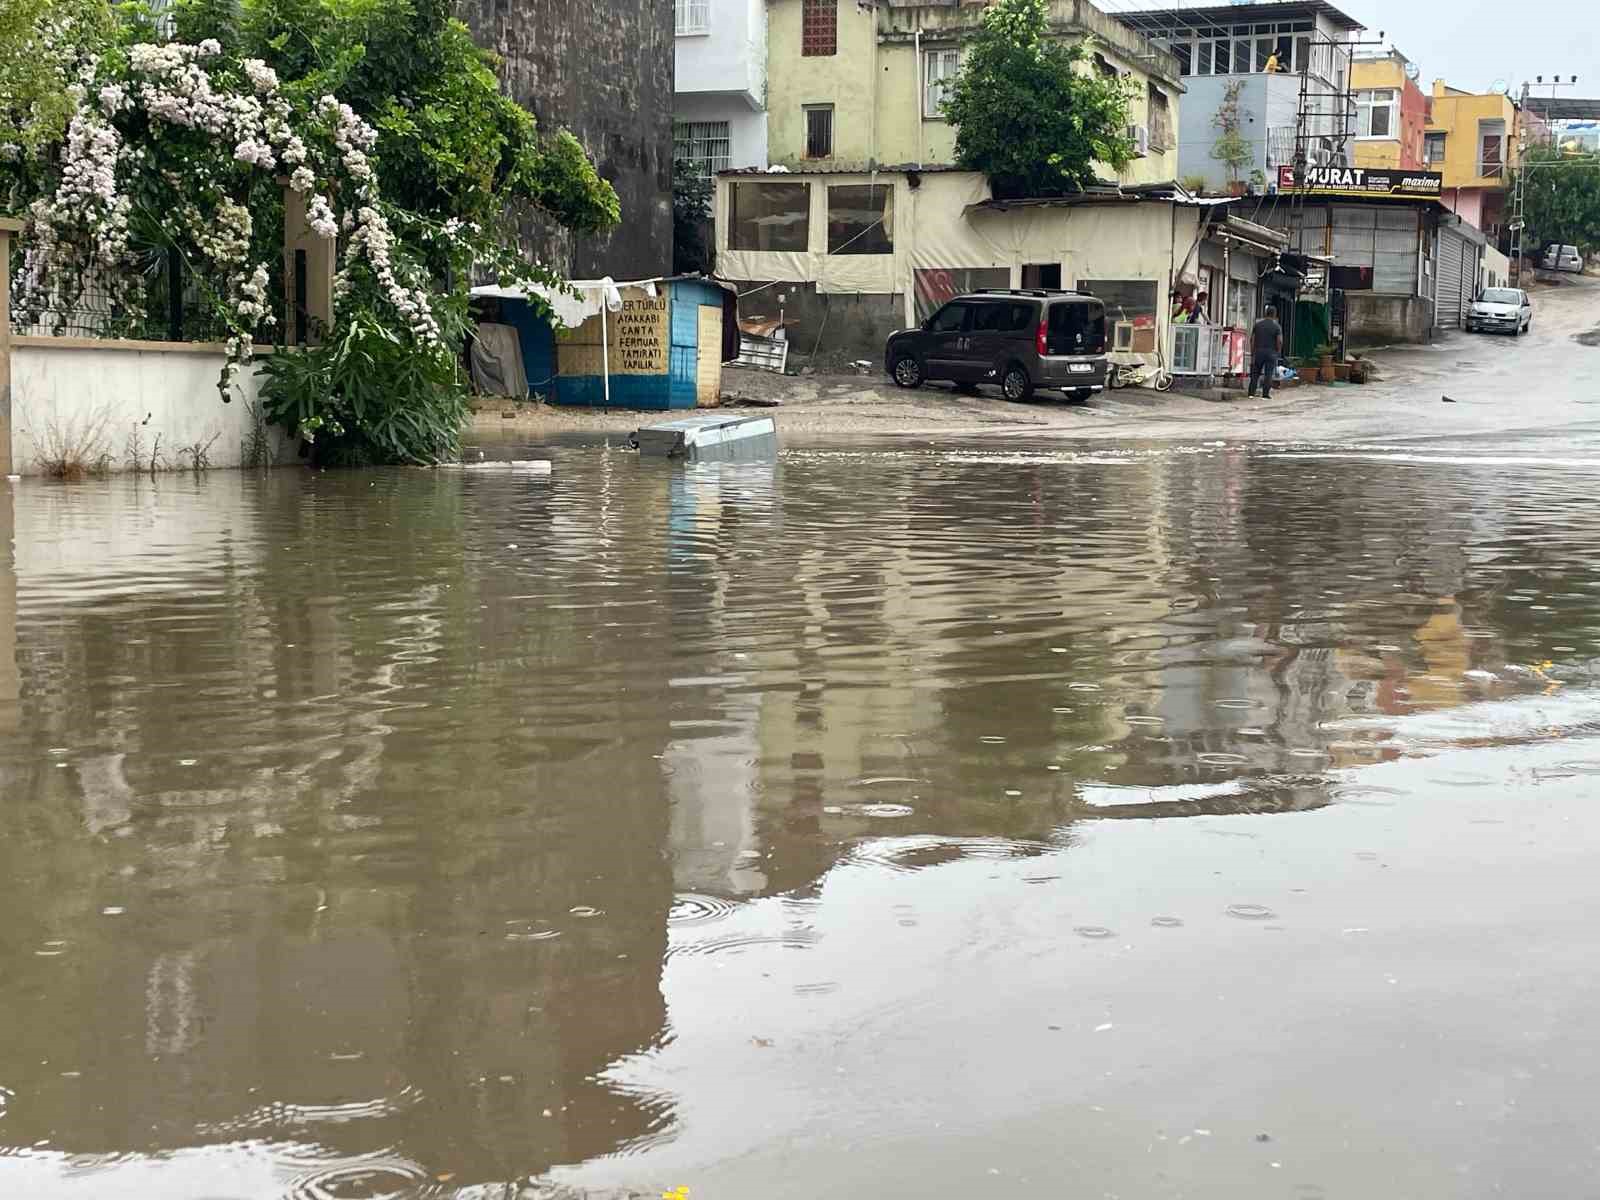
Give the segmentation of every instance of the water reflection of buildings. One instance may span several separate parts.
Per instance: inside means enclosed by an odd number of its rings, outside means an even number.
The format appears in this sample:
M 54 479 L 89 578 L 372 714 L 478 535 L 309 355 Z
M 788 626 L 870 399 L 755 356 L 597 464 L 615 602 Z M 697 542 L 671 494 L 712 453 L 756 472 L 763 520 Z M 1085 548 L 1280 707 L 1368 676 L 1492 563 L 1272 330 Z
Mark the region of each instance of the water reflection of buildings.
M 28 489 L 17 499 L 18 565 L 5 581 L 22 600 L 18 633 L 25 729 L 3 745 L 8 802 L 0 848 L 0 898 L 9 919 L 0 940 L 0 1077 L 21 1098 L 7 1115 L 6 1142 L 47 1138 L 76 1152 L 124 1151 L 238 1137 L 314 1138 L 352 1153 L 388 1143 L 465 1181 L 507 1178 L 608 1151 L 664 1119 L 653 1103 L 613 1093 L 592 1078 L 610 1060 L 653 1044 L 664 1019 L 658 980 L 671 895 L 667 810 L 656 759 L 618 731 L 664 747 L 669 733 L 666 685 L 641 665 L 615 690 L 591 682 L 619 661 L 588 644 L 584 619 L 519 599 L 548 582 L 522 562 L 485 570 L 510 528 L 537 559 L 549 514 L 523 498 L 488 528 L 472 527 L 473 482 L 419 476 L 306 480 L 295 474 L 259 485 L 229 477 L 66 490 Z M 368 1121 L 307 1123 L 319 1102 L 372 1100 Z M 115 513 L 149 509 L 155 533 L 117 539 Z M 565 563 L 573 592 L 596 580 L 605 564 Z M 621 647 L 661 635 L 648 624 L 614 633 Z
M 791 895 L 783 920 L 803 921 L 805 893 L 845 855 L 897 870 L 1060 843 L 1077 819 L 1296 810 L 1328 801 L 1315 776 L 1344 753 L 1325 724 L 1397 703 L 1447 704 L 1465 667 L 1511 652 L 1478 633 L 1515 627 L 1504 588 L 1484 590 L 1480 547 L 1517 535 L 1491 496 L 1453 485 L 1392 500 L 1384 467 L 1349 468 L 1228 451 L 1059 457 L 790 455 L 776 465 L 684 468 L 593 451 L 550 488 L 483 474 L 232 477 L 19 492 L 16 553 L 0 602 L 14 604 L 20 726 L 0 743 L 8 800 L 0 846 L 0 1010 L 0 1081 L 23 1097 L 7 1116 L 7 1141 L 52 1137 L 75 1151 L 155 1148 L 279 1129 L 265 1103 L 382 1102 L 366 1120 L 315 1124 L 309 1135 L 351 1152 L 384 1143 L 462 1182 L 520 1177 L 658 1134 L 672 1119 L 666 1100 L 614 1092 L 594 1076 L 671 1035 L 658 983 L 675 895 Z M 1239 792 L 1170 789 L 1257 776 Z M 91 1091 L 60 1076 L 62 1069 L 117 1083 Z

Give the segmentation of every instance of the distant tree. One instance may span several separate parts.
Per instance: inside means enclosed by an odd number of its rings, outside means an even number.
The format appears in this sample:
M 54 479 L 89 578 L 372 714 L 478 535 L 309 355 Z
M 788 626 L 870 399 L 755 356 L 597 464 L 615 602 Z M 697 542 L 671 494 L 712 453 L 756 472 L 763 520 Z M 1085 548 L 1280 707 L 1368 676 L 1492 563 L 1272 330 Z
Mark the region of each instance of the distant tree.
M 695 163 L 677 159 L 673 169 L 673 269 L 675 273 L 697 273 L 709 271 L 711 264 L 711 250 L 706 237 L 710 224 L 713 189 L 711 179 Z
M 83 57 L 103 50 L 109 42 L 114 28 L 108 0 L 0 0 L 0 161 L 15 163 L 63 134 L 75 104 L 69 92 Z
M 998 189 L 1032 196 L 1080 191 L 1097 180 L 1096 163 L 1120 172 L 1133 159 L 1134 147 L 1127 135 L 1131 90 L 1123 79 L 1104 76 L 1091 69 L 1089 40 L 1067 41 L 1050 35 L 1047 0 L 998 0 L 984 11 L 981 28 L 969 44 L 966 58 L 941 107 L 946 118 L 957 127 L 955 158 L 958 165 L 986 173 Z
M 1523 157 L 1523 169 L 1527 172 L 1524 200 L 1525 229 L 1522 243 L 1533 252 L 1551 242 L 1577 245 L 1585 255 L 1600 249 L 1600 156 L 1593 154 L 1569 154 L 1552 145 L 1536 145 L 1528 148 Z

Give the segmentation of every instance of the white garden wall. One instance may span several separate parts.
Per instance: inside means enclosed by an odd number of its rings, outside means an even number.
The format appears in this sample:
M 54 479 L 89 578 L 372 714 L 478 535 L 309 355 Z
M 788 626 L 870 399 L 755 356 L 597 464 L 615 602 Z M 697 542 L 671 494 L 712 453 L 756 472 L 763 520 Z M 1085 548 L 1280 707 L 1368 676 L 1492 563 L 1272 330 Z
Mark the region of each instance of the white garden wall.
M 12 471 L 40 475 L 44 463 L 65 443 L 87 460 L 99 459 L 114 472 L 135 469 L 135 451 L 142 457 L 138 467 L 145 470 L 159 435 L 160 455 L 169 469 L 193 466 L 188 448 L 201 445 L 211 468 L 239 467 L 252 436 L 257 385 L 255 374 L 241 371 L 230 403 L 223 403 L 217 384 L 225 359 L 222 346 L 206 343 L 170 343 L 18 336 L 11 341 L 11 407 Z M 267 464 L 296 463 L 295 446 L 276 429 L 267 428 Z

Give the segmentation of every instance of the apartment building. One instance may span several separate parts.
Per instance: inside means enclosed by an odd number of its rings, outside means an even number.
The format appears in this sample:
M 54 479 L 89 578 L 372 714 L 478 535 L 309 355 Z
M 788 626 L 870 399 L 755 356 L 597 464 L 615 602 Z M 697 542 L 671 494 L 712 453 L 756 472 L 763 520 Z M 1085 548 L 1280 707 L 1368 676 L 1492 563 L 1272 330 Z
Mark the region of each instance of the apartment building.
M 1364 26 L 1324 0 L 1282 0 L 1278 2 L 1154 10 L 1132 9 L 1116 14 L 1119 21 L 1138 35 L 1170 50 L 1177 61 L 1185 96 L 1178 132 L 1178 176 L 1184 179 L 1203 178 L 1209 190 L 1222 191 L 1237 179 L 1263 186 L 1276 178 L 1277 167 L 1294 163 L 1300 111 L 1306 109 L 1307 161 L 1316 165 L 1347 166 L 1353 163 L 1348 138 L 1353 116 L 1343 98 L 1349 90 L 1353 43 Z M 1216 156 L 1223 133 L 1216 116 L 1230 99 L 1238 111 L 1239 131 L 1249 149 L 1247 162 L 1231 166 Z
M 674 58 L 673 147 L 675 160 L 690 162 L 708 176 L 722 170 L 764 167 L 767 163 L 767 25 L 765 0 L 674 0 Z
M 1443 174 L 1441 199 L 1445 206 L 1496 241 L 1504 231 L 1507 190 L 1518 159 L 1518 132 L 1522 114 L 1510 96 L 1501 92 L 1473 93 L 1450 87 L 1442 80 L 1434 80 L 1424 135 L 1424 167 Z
M 770 161 L 795 167 L 860 171 L 883 166 L 932 168 L 953 165 L 956 131 L 939 110 L 945 88 L 960 70 L 964 45 L 978 29 L 984 5 L 887 1 L 875 5 L 836 0 L 770 0 L 768 7 L 768 128 Z M 1094 38 L 1093 69 L 1126 78 L 1134 93 L 1129 134 L 1138 150 L 1135 160 L 1119 175 L 1106 168 L 1103 178 L 1130 185 L 1176 179 L 1180 84 L 1177 63 L 1170 53 L 1084 0 L 1050 0 L 1050 28 L 1059 38 Z
M 1418 170 L 1424 169 L 1424 131 L 1428 121 L 1428 98 L 1415 83 L 1419 73 L 1417 66 L 1396 49 L 1384 53 L 1354 58 L 1351 69 L 1351 87 L 1355 113 L 1352 146 L 1355 166 L 1367 168 L 1394 168 Z

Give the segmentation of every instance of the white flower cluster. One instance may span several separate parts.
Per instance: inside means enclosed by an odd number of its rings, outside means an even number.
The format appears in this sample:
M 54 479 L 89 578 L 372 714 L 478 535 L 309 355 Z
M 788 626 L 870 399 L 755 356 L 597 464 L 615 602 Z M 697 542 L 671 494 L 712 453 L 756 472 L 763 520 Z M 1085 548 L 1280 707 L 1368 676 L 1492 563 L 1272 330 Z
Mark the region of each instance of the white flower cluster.
M 209 39 L 194 45 L 177 42 L 136 44 L 127 50 L 125 71 L 118 71 L 91 58 L 61 69 L 74 106 L 55 195 L 34 205 L 18 297 L 25 303 L 60 292 L 63 278 L 109 285 L 129 312 L 138 306 L 137 276 L 129 267 L 129 220 L 134 203 L 119 184 L 119 172 L 161 181 L 176 199 L 159 216 L 195 246 L 219 286 L 223 315 L 233 331 L 221 385 L 225 398 L 242 365 L 252 358 L 254 331 L 273 323 L 269 267 L 251 261 L 252 223 L 249 207 L 234 201 L 246 172 L 287 170 L 289 187 L 307 198 L 307 222 L 320 237 L 344 241 L 335 294 L 346 294 L 353 269 L 363 265 L 416 339 L 437 345 L 442 338 L 427 286 L 397 253 L 396 238 L 384 214 L 370 153 L 378 132 L 332 94 L 315 101 L 310 125 L 295 115 L 275 71 L 259 58 L 237 64 L 243 78 L 228 73 L 219 42 Z M 153 126 L 164 124 L 205 136 L 221 153 L 197 150 L 191 141 L 155 135 L 149 151 L 125 147 L 118 125 L 147 117 Z M 444 230 L 452 237 L 477 227 L 452 220 Z M 20 147 L 0 145 L 0 160 L 20 156 Z
M 313 194 L 307 208 L 307 222 L 319 237 L 330 239 L 336 238 L 339 231 L 334 212 L 327 198 L 320 194 Z
M 20 308 L 45 307 L 48 288 L 59 286 L 63 275 L 79 278 L 96 269 L 113 281 L 126 277 L 122 269 L 129 257 L 129 222 L 132 200 L 116 188 L 116 169 L 124 148 L 117 130 L 81 101 L 69 125 L 61 176 L 54 196 L 36 201 L 30 208 L 32 230 L 17 285 Z M 114 297 L 131 305 L 131 293 Z M 131 286 L 123 285 L 121 292 L 132 293 Z
M 258 95 L 270 95 L 278 91 L 279 81 L 276 72 L 260 59 L 245 59 L 241 65 L 243 70 Z
M 366 153 L 377 141 L 377 132 L 344 103 L 326 94 L 317 101 L 316 111 L 328 124 L 341 166 L 354 183 L 358 203 L 345 213 L 342 224 L 348 237 L 346 260 L 335 278 L 335 295 L 342 298 L 349 288 L 349 270 L 355 260 L 364 258 L 388 300 L 418 340 L 438 345 L 442 336 L 425 287 L 408 285 L 400 276 L 393 254 L 394 235 L 380 208 L 374 173 Z M 319 222 L 321 196 L 314 196 L 307 217 L 321 236 L 334 236 L 334 231 Z M 325 214 L 331 224 L 333 215 L 330 209 Z
M 113 117 L 128 107 L 127 90 L 121 84 L 112 83 L 102 86 L 99 92 L 99 104 L 106 116 Z

